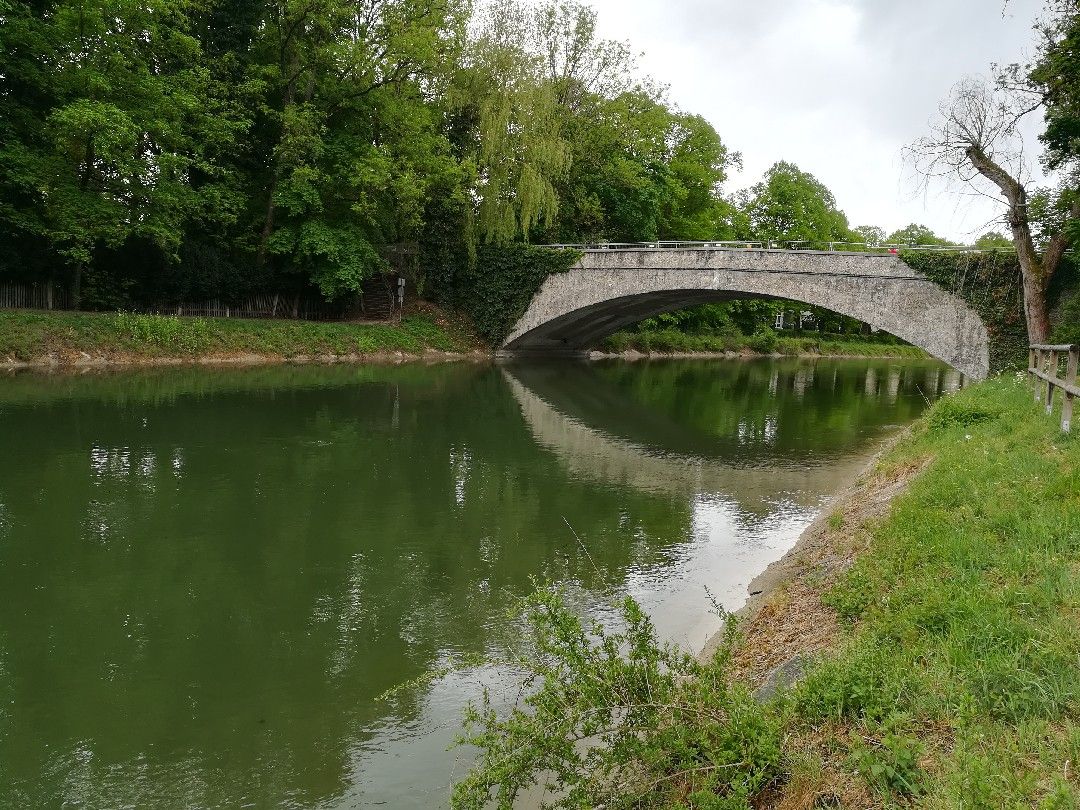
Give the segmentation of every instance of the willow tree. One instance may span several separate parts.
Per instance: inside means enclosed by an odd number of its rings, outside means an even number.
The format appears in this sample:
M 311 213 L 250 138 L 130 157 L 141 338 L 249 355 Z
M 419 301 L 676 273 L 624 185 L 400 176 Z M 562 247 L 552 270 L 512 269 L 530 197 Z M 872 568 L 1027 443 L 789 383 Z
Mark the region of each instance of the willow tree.
M 550 227 L 554 222 L 560 205 L 555 181 L 568 170 L 570 159 L 569 147 L 561 133 L 559 106 L 554 84 L 546 78 L 543 61 L 532 46 L 535 37 L 530 10 L 513 0 L 497 0 L 486 7 L 479 16 L 479 30 L 469 47 L 463 101 L 474 108 L 476 125 L 477 228 L 486 242 L 500 242 L 527 236 L 535 226 Z

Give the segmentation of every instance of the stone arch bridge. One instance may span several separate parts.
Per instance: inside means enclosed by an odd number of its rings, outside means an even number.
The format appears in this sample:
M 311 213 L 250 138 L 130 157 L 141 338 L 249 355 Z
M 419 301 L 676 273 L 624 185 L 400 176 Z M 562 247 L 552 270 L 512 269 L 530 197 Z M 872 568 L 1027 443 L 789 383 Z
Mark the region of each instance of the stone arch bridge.
M 619 246 L 582 249 L 582 257 L 568 272 L 550 275 L 500 348 L 508 354 L 580 353 L 621 328 L 658 314 L 704 303 L 751 297 L 794 300 L 822 307 L 863 321 L 913 344 L 977 381 L 989 373 L 989 341 L 986 326 L 964 301 L 906 265 L 894 254 L 746 249 L 696 244 L 660 246 Z

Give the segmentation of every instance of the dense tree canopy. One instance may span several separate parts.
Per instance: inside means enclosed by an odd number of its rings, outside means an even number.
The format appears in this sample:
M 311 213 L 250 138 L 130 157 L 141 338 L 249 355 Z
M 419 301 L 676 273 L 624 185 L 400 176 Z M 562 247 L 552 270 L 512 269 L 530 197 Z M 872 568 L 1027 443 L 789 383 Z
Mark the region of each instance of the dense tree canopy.
M 953 244 L 946 239 L 938 236 L 928 227 L 920 224 L 913 223 L 888 235 L 885 240 L 886 244 L 920 246 L 947 246 Z
M 787 162 L 779 162 L 768 170 L 763 180 L 737 198 L 744 220 L 741 225 L 745 232 L 739 235 L 759 239 L 789 242 L 794 241 L 821 242 L 859 240 L 859 236 L 853 233 L 843 212 L 839 210 L 832 192 L 814 176 Z
M 74 0 L 0 0 L 0 277 L 68 283 L 91 307 L 203 296 L 237 297 L 253 291 L 317 292 L 329 300 L 356 293 L 365 277 L 386 268 L 387 246 L 431 240 L 451 244 L 439 254 L 462 260 L 483 242 L 715 238 L 729 207 L 718 190 L 734 160 L 708 121 L 674 108 L 650 81 L 639 77 L 628 45 L 598 38 L 594 11 L 575 2 L 495 0 L 474 9 L 467 3 L 424 0 L 108 0 L 90 5 Z
M 593 10 L 572 0 L 488 0 L 475 6 L 461 0 L 102 0 L 0 0 L 0 280 L 63 284 L 87 307 L 112 308 L 218 297 L 227 300 L 261 292 L 339 300 L 354 296 L 366 278 L 388 268 L 395 246 L 415 247 L 434 298 L 461 267 L 472 267 L 479 246 L 518 243 L 741 239 L 779 242 L 938 245 L 947 242 L 914 224 L 888 236 L 877 226 L 852 227 L 823 182 L 789 162 L 778 162 L 754 186 L 727 197 L 720 189 L 740 160 L 706 119 L 675 107 L 656 84 L 639 73 L 631 46 L 599 37 Z M 1033 194 L 1029 212 L 1048 236 L 1075 226 L 1077 151 L 1078 24 L 1075 9 L 1062 0 L 1041 29 L 1044 39 L 1033 63 L 1013 69 L 1013 80 L 1047 110 L 1046 164 L 1063 178 L 1062 188 Z

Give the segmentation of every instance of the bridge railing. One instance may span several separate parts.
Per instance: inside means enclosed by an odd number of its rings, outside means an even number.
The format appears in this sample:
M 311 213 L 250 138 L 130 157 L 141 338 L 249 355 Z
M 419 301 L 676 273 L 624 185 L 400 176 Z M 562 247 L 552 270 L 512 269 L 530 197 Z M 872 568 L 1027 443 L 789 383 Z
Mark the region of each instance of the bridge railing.
M 1034 396 L 1037 403 L 1045 399 L 1045 410 L 1048 415 L 1052 413 L 1055 392 L 1059 389 L 1063 392 L 1062 416 L 1061 427 L 1064 432 L 1070 433 L 1075 399 L 1080 396 L 1080 389 L 1077 385 L 1078 367 L 1080 367 L 1080 344 L 1049 345 L 1034 344 L 1029 347 L 1029 372 L 1035 388 Z M 1064 377 L 1059 376 L 1064 363 Z
M 946 246 L 897 244 L 891 243 L 877 245 L 864 243 L 836 241 L 822 242 L 801 240 L 791 241 L 720 240 L 709 241 L 660 240 L 648 242 L 608 242 L 544 245 L 551 248 L 590 251 L 619 250 L 760 250 L 865 253 L 884 255 L 894 255 L 903 250 L 910 250 L 930 252 L 1012 252 L 1013 247 L 986 247 L 951 245 Z

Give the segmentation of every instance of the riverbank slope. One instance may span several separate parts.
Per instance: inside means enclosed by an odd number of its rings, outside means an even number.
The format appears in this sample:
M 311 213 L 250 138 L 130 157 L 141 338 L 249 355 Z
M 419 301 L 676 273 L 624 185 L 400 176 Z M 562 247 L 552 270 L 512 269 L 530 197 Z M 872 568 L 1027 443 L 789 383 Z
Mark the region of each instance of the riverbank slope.
M 1080 491 L 1080 440 L 1060 433 L 1056 422 L 1033 404 L 1029 386 L 1020 379 L 997 379 L 941 401 L 808 533 L 790 558 L 750 590 L 763 591 L 744 622 L 731 659 L 729 676 L 767 691 L 805 670 L 805 677 L 768 706 L 784 717 L 784 758 L 768 790 L 757 798 L 757 807 L 882 806 L 905 800 L 921 806 L 1074 806 L 1080 795 L 1077 764 L 1080 753 Z
M 486 348 L 461 318 L 446 314 L 428 305 L 404 317 L 400 323 L 343 323 L 290 320 L 185 317 L 116 313 L 0 311 L 0 368 L 32 368 L 162 365 L 186 363 L 364 362 L 391 362 L 412 359 L 489 355 Z
M 491 349 L 475 333 L 466 317 L 423 304 L 399 323 L 333 323 L 286 320 L 157 316 L 126 313 L 91 313 L 50 311 L 0 311 L 0 368 L 80 368 L 188 364 L 248 364 L 290 362 L 396 362 L 408 360 L 491 356 Z M 854 339 L 829 339 L 810 337 L 754 336 L 735 343 L 682 334 L 655 333 L 627 342 L 622 332 L 607 342 L 605 356 L 638 357 L 700 357 L 783 356 L 890 358 L 926 358 L 921 350 L 904 344 Z

